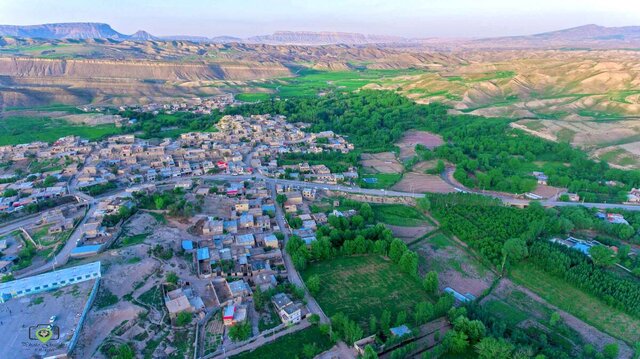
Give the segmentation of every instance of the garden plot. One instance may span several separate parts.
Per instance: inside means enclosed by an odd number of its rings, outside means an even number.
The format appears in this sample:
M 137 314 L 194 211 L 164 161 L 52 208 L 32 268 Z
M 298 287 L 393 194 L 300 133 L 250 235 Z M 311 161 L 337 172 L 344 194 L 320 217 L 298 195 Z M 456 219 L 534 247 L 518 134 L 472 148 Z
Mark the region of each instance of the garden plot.
M 365 256 L 340 257 L 325 261 L 311 263 L 302 275 L 306 281 L 310 276 L 316 275 L 320 276 L 321 287 L 320 291 L 315 297 L 325 313 L 329 316 L 342 312 L 352 319 L 357 321 L 363 328 L 368 328 L 369 316 L 374 315 L 379 318 L 386 308 L 393 313 L 403 310 L 411 311 L 418 302 L 432 299 L 423 289 L 419 280 L 403 272 L 389 260 L 373 255 Z
M 536 327 L 550 335 L 552 340 L 570 345 L 580 349 L 588 342 L 594 345 L 598 350 L 602 350 L 604 345 L 615 342 L 619 345 L 621 357 L 631 357 L 632 351 L 627 344 L 587 324 L 576 317 L 553 306 L 540 297 L 524 288 L 519 286 L 508 280 L 502 280 L 492 293 L 482 300 L 481 304 L 493 314 L 503 320 L 508 326 L 516 326 L 521 328 Z M 561 320 L 554 326 L 550 327 L 551 315 L 555 312 L 559 313 Z
M 446 287 L 450 287 L 461 293 L 470 293 L 476 296 L 481 295 L 483 291 L 489 288 L 494 278 L 494 274 L 482 264 L 464 250 L 457 246 L 454 241 L 442 234 L 437 234 L 421 242 L 410 248 L 420 255 L 419 271 L 423 273 L 433 270 L 437 272 L 439 276 L 441 289 Z

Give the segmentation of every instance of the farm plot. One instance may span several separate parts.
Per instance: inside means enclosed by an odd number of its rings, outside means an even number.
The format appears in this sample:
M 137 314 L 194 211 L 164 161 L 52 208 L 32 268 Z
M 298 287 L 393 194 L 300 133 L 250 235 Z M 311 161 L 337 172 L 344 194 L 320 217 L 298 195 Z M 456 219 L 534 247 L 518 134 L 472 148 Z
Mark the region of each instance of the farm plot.
M 418 302 L 431 299 L 421 286 L 419 280 L 400 271 L 393 263 L 378 256 L 370 255 L 366 256 L 342 257 L 320 262 L 313 263 L 302 273 L 305 280 L 314 275 L 319 275 L 321 286 L 320 292 L 315 296 L 322 308 L 328 316 L 341 312 L 359 323 L 361 327 L 368 328 L 369 316 L 374 315 L 379 318 L 385 309 L 395 313 L 402 310 L 411 311 Z
M 427 226 L 433 223 L 423 214 L 415 208 L 411 206 L 400 204 L 374 204 L 371 206 L 373 211 L 375 220 L 386 224 L 398 226 L 411 227 Z
M 375 154 L 365 153 L 361 154 L 361 164 L 365 173 L 370 173 L 377 174 L 375 173 L 394 174 L 401 173 L 403 170 L 403 166 L 396 158 L 394 152 L 384 152 Z
M 640 327 L 637 319 L 617 309 L 611 307 L 599 299 L 577 288 L 526 263 L 512 269 L 511 276 L 515 282 L 522 285 L 546 300 L 551 304 L 575 316 L 581 320 L 604 332 L 629 343 L 634 343 L 640 341 Z
M 439 233 L 428 238 L 427 240 L 421 241 L 410 248 L 417 252 L 419 256 L 419 268 L 420 272 L 424 273 L 431 270 L 438 272 L 441 288 L 450 287 L 462 293 L 469 293 L 478 296 L 491 285 L 494 275 L 490 270 L 477 260 L 455 244 L 453 240 L 443 234 Z
M 482 305 L 493 315 L 503 320 L 508 327 L 531 328 L 541 328 L 546 332 L 550 341 L 568 348 L 582 349 L 586 342 L 593 344 L 598 350 L 602 350 L 605 344 L 615 342 L 619 345 L 622 357 L 631 357 L 631 350 L 623 341 L 618 340 L 583 322 L 570 314 L 558 310 L 536 295 L 508 280 L 502 280 L 491 293 L 482 301 Z M 554 322 L 551 317 L 555 313 L 559 314 L 561 319 Z
M 401 140 L 395 144 L 400 148 L 400 154 L 399 156 L 401 160 L 405 160 L 410 158 L 416 155 L 415 147 L 418 143 L 430 149 L 432 149 L 441 145 L 444 143 L 441 137 L 432 133 L 424 131 L 407 131 Z
M 447 183 L 438 176 L 415 172 L 411 172 L 405 174 L 401 180 L 392 187 L 393 190 L 407 192 L 414 192 L 418 193 L 422 192 L 441 193 L 448 193 L 456 191 L 452 186 Z
M 265 345 L 260 346 L 256 350 L 242 353 L 232 357 L 232 359 L 275 359 L 305 357 L 303 350 L 305 346 L 315 346 L 317 352 L 322 352 L 331 348 L 333 343 L 329 337 L 321 332 L 317 326 L 313 326 L 285 336 Z

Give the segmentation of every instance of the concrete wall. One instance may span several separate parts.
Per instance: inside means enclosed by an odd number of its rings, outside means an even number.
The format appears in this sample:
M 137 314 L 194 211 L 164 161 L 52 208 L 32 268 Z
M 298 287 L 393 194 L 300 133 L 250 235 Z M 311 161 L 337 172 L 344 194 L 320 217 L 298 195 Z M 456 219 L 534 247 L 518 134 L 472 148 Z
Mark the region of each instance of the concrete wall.
M 77 326 L 72 338 L 68 345 L 68 351 L 69 355 L 72 352 L 76 345 L 87 315 L 93 303 L 97 294 L 99 287 L 100 278 L 97 278 L 87 301 L 84 308 Z

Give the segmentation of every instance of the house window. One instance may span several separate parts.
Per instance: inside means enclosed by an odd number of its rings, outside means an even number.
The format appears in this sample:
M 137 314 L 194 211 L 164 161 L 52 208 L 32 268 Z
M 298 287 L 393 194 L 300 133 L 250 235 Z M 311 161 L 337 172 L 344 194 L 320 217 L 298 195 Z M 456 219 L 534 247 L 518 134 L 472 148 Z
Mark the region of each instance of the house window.
M 77 280 L 82 280 L 82 278 L 83 277 L 79 276 L 78 275 Z
M 26 289 L 25 292 L 29 292 L 32 290 L 30 289 Z
M 18 295 L 22 294 L 22 291 L 17 291 L 16 294 Z
M 69 282 L 73 282 L 74 280 L 74 278 L 71 278 L 70 280 L 69 278 Z
M 33 289 L 35 290 L 39 290 L 40 288 L 40 286 L 38 286 Z
M 88 274 L 84 276 L 86 277 L 84 278 L 90 278 L 90 275 Z
M 47 288 L 50 286 L 48 285 L 44 285 L 43 288 Z
M 53 282 L 52 285 L 52 286 L 56 286 L 59 284 L 57 282 Z

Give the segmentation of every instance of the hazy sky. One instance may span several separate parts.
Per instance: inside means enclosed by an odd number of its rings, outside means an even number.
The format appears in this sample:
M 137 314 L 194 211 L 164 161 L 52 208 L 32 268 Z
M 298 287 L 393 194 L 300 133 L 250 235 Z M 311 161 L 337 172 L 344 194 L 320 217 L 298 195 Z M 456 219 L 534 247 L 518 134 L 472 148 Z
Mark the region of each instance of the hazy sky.
M 105 22 L 121 33 L 130 34 L 142 28 L 155 35 L 193 35 L 212 36 L 223 35 L 246 36 L 269 33 L 279 30 L 340 31 L 419 37 L 443 36 L 450 37 L 469 37 L 530 34 L 593 23 L 609 26 L 640 25 L 640 0 L 368 0 L 297 0 L 172 0 L 0 0 L 0 24 L 15 24 L 20 25 L 59 22 Z

